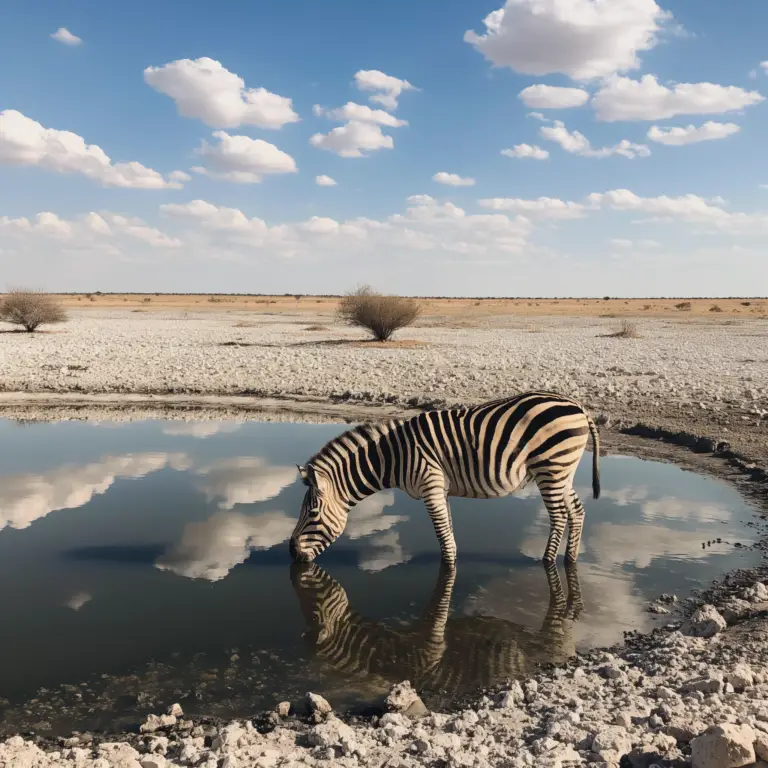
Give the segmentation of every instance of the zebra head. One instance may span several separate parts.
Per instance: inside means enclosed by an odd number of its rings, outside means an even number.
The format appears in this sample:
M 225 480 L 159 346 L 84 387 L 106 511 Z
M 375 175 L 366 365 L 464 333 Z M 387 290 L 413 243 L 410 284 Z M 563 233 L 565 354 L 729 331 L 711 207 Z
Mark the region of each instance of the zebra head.
M 305 638 L 308 643 L 316 648 L 332 638 L 343 621 L 349 617 L 351 611 L 346 592 L 336 580 L 314 563 L 295 563 L 291 565 L 290 576 L 295 593 L 298 598 L 308 629 Z
M 297 465 L 303 482 L 307 487 L 299 519 L 289 542 L 289 549 L 292 559 L 297 562 L 311 562 L 341 535 L 346 525 L 349 508 L 340 498 L 332 478 L 321 468 L 308 464 L 305 468 Z

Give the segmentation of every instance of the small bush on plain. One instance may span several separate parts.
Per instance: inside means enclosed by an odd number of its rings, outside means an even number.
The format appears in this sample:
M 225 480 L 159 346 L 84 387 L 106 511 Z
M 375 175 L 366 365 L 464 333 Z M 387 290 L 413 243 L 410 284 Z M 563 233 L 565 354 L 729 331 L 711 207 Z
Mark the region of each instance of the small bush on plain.
M 386 296 L 376 292 L 369 286 L 362 286 L 342 298 L 337 312 L 340 319 L 348 325 L 368 329 L 377 341 L 388 341 L 398 329 L 411 325 L 421 313 L 423 307 L 415 300 L 394 296 Z
M 41 292 L 22 289 L 11 289 L 0 301 L 0 319 L 8 323 L 21 326 L 28 332 L 34 332 L 40 325 L 65 322 L 68 318 L 66 313 L 61 303 L 51 296 Z
M 618 330 L 611 335 L 616 338 L 639 338 L 640 334 L 636 323 L 625 318 L 620 324 Z
M 692 303 L 687 301 L 683 302 L 682 302 L 675 304 L 675 306 L 678 310 L 683 311 L 690 311 L 692 307 Z

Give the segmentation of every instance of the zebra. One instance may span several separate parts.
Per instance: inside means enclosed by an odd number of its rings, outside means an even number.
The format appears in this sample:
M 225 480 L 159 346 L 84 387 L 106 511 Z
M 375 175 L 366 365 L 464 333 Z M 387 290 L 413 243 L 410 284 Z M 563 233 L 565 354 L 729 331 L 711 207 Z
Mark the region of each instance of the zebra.
M 353 609 L 342 586 L 315 563 L 294 563 L 291 567 L 291 580 L 308 628 L 304 638 L 317 658 L 336 675 L 369 681 L 383 680 L 386 685 L 406 678 L 421 690 L 452 694 L 480 687 L 489 687 L 529 676 L 538 663 L 564 663 L 577 653 L 571 627 L 583 608 L 576 564 L 566 565 L 568 596 L 564 592 L 557 568 L 554 564 L 546 567 L 549 595 L 549 605 L 539 631 L 491 616 L 450 616 L 450 606 L 457 570 L 441 562 L 436 585 L 426 608 L 417 621 L 409 627 L 397 628 L 364 617 Z
M 448 497 L 501 498 L 535 481 L 550 517 L 550 531 L 542 561 L 553 564 L 560 548 L 567 521 L 569 530 L 565 555 L 566 563 L 577 561 L 584 521 L 584 508 L 573 487 L 574 474 L 591 435 L 593 447 L 592 486 L 595 500 L 600 493 L 598 430 L 594 422 L 577 400 L 550 392 L 529 392 L 473 406 L 432 410 L 410 418 L 357 426 L 329 441 L 305 466 L 297 465 L 303 483 L 307 486 L 298 521 L 288 544 L 293 561 L 311 562 L 342 534 L 351 507 L 383 488 L 400 488 L 414 499 L 422 499 L 433 523 L 444 563 L 454 566 L 457 552 Z

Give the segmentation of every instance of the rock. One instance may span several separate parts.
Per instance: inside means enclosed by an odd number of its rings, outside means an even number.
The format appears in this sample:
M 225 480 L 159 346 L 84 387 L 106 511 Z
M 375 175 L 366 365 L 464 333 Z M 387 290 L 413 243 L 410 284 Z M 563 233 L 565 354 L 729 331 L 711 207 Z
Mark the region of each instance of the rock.
M 241 724 L 235 721 L 222 728 L 212 741 L 212 749 L 224 750 L 233 749 L 249 741 L 249 733 Z
M 105 758 L 111 768 L 139 768 L 141 755 L 129 745 L 125 743 L 114 742 L 110 743 L 101 743 L 97 749 L 97 753 L 98 757 Z
M 624 672 L 618 665 L 612 664 L 603 666 L 599 670 L 600 675 L 607 679 L 619 679 L 625 676 Z
M 747 665 L 743 663 L 739 663 L 733 667 L 731 671 L 726 673 L 725 677 L 726 681 L 732 685 L 735 691 L 742 691 L 753 686 L 754 682 L 754 678 L 751 668 Z
M 149 752 L 165 755 L 168 749 L 169 739 L 164 736 L 160 736 L 151 738 L 147 746 Z
M 150 714 L 144 724 L 141 725 L 140 732 L 145 733 L 152 733 L 162 728 L 173 726 L 177 724 L 177 717 L 173 715 L 159 715 Z
M 684 684 L 681 689 L 684 693 L 697 691 L 706 694 L 711 694 L 720 693 L 723 688 L 723 681 L 716 678 L 709 677 L 707 678 L 702 678 L 690 681 Z
M 740 768 L 755 762 L 755 751 L 753 746 L 755 739 L 755 733 L 749 725 L 724 724 L 710 727 L 701 735 L 692 740 L 691 744 L 692 768 Z
M 726 603 L 720 608 L 720 612 L 723 617 L 728 623 L 732 623 L 742 618 L 748 614 L 752 608 L 751 604 L 745 600 L 734 598 Z
M 412 687 L 409 681 L 404 681 L 393 686 L 386 700 L 386 705 L 389 710 L 395 712 L 402 712 L 412 716 L 418 716 L 428 713 L 427 709 L 418 695 Z
M 676 739 L 677 743 L 686 744 L 705 730 L 705 724 L 698 720 L 681 717 L 670 718 L 669 722 L 665 727 L 665 732 L 672 737 Z
M 755 753 L 757 758 L 764 761 L 768 761 L 768 734 L 761 731 L 756 731 L 754 745 Z
M 683 634 L 695 637 L 709 638 L 724 630 L 727 626 L 726 621 L 712 605 L 704 605 L 693 613 L 689 619 L 682 624 L 681 631 Z
M 768 601 L 768 588 L 763 582 L 756 582 L 744 591 L 743 598 L 751 603 L 755 603 Z
M 625 712 L 618 712 L 614 718 L 614 725 L 620 726 L 624 728 L 630 728 L 632 724 L 632 720 L 629 714 Z
M 339 747 L 346 754 L 352 754 L 356 747 L 354 730 L 336 717 L 331 715 L 324 722 L 313 727 L 307 737 L 310 744 L 313 746 L 325 748 L 334 747 Z
M 279 703 L 276 710 L 278 715 L 283 718 L 289 717 L 291 705 L 289 701 L 284 701 Z
M 166 768 L 168 764 L 166 758 L 161 755 L 153 755 L 149 757 L 143 757 L 140 761 L 141 768 Z
M 596 733 L 591 746 L 592 751 L 597 753 L 602 756 L 606 753 L 617 753 L 620 758 L 629 751 L 631 747 L 631 742 L 627 733 L 626 729 L 620 726 L 608 726 L 601 729 Z
M 317 694 L 311 692 L 307 692 L 306 696 L 311 712 L 318 715 L 323 716 L 330 714 L 332 712 L 332 708 L 328 701 L 323 697 Z
M 179 703 L 175 703 L 168 709 L 168 714 L 178 718 L 183 716 L 183 710 Z

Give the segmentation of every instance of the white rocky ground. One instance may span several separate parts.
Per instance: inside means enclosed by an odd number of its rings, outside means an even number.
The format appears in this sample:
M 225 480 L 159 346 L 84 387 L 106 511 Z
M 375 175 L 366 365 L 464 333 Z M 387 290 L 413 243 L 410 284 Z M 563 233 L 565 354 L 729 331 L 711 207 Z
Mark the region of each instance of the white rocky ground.
M 483 697 L 476 706 L 451 714 L 427 713 L 407 682 L 394 687 L 387 703 L 392 711 L 371 721 L 347 724 L 332 712 L 331 705 L 318 695 L 308 694 L 310 718 L 290 717 L 290 704 L 281 704 L 272 716 L 273 729 L 258 729 L 249 721 L 230 723 L 220 728 L 185 721 L 178 704 L 166 715 L 151 715 L 141 728 L 142 734 L 127 741 L 98 742 L 74 737 L 44 749 L 17 736 L 0 743 L 0 766 L 18 768 L 51 768 L 64 765 L 86 768 L 169 768 L 179 766 L 206 768 L 267 768 L 309 766 L 369 766 L 373 768 L 527 766 L 545 767 L 587 765 L 603 768 L 691 765 L 695 768 L 736 768 L 749 765 L 767 766 L 768 756 L 768 633 L 763 622 L 754 618 L 768 609 L 768 588 L 760 581 L 720 595 L 719 610 L 703 603 L 686 622 L 630 639 L 625 648 L 596 652 L 574 659 L 572 663 L 510 686 L 492 697 Z
M 277 315 L 150 313 L 80 311 L 68 324 L 40 334 L 0 333 L 0 390 L 11 391 L 258 394 L 275 395 L 345 396 L 353 400 L 408 402 L 473 402 L 535 388 L 567 392 L 594 409 L 618 402 L 624 408 L 678 407 L 687 410 L 738 408 L 751 421 L 768 415 L 768 321 L 640 320 L 641 339 L 610 338 L 619 321 L 606 318 L 537 318 L 531 322 L 517 316 L 478 320 L 478 328 L 449 327 L 425 317 L 422 326 L 401 331 L 399 337 L 424 342 L 424 347 L 380 349 L 332 343 L 339 339 L 365 338 L 361 332 L 331 324 L 328 331 L 305 330 L 315 322 L 328 326 L 328 318 Z M 252 327 L 236 327 L 238 322 L 252 323 Z

